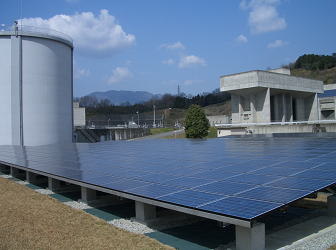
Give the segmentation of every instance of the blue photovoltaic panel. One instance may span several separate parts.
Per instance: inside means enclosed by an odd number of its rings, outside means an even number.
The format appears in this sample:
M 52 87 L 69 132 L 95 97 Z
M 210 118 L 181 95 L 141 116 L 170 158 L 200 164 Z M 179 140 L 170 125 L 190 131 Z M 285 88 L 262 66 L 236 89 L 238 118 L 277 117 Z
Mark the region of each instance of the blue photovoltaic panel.
M 148 185 L 132 189 L 128 190 L 130 192 L 137 195 L 144 196 L 156 199 L 156 198 L 169 194 L 174 193 L 180 190 L 180 189 L 176 187 L 166 186 L 155 184 L 152 184 Z
M 243 174 L 233 177 L 227 179 L 227 181 L 242 183 L 252 184 L 259 185 L 267 183 L 281 178 L 282 177 L 276 176 L 263 175 L 249 174 Z
M 160 197 L 160 201 L 161 200 L 176 204 L 191 207 L 197 207 L 203 204 L 222 198 L 222 196 L 218 195 L 201 192 L 190 190 L 186 190 L 184 191 L 178 192 Z
M 180 178 L 179 178 L 167 181 L 163 181 L 162 184 L 167 186 L 171 186 L 185 188 L 190 188 L 194 187 L 208 183 L 212 182 L 211 180 L 205 179 L 189 177 L 182 177 Z
M 214 170 L 202 172 L 189 176 L 191 177 L 200 178 L 212 180 L 223 180 L 234 176 L 238 174 L 237 173 L 227 172 L 225 170 L 221 169 L 216 169 L 218 170 Z
M 260 186 L 260 187 L 255 188 L 248 191 L 243 192 L 237 195 L 237 197 L 239 197 L 257 200 L 272 202 L 281 203 L 288 203 L 292 201 L 294 201 L 303 197 L 306 195 L 306 192 L 301 190 L 297 190 L 278 188 Z
M 318 179 L 335 180 L 336 178 L 336 171 L 324 171 L 315 168 L 315 169 L 306 170 L 306 171 L 299 173 L 293 176 L 296 177 L 312 179 Z
M 218 181 L 212 183 L 200 186 L 201 187 L 193 188 L 196 190 L 205 192 L 209 193 L 227 195 L 232 195 L 236 193 L 242 192 L 242 191 L 251 189 L 252 188 L 256 186 L 244 183 L 238 183 L 226 181 Z
M 246 220 L 250 220 L 305 196 L 336 183 L 336 137 L 328 135 L 324 136 L 292 136 L 268 138 L 264 137 L 234 137 L 209 140 L 173 140 L 119 141 L 90 144 L 68 144 L 31 147 L 9 146 L 0 146 L 0 162 L 32 169 L 89 184 L 163 202 L 167 202 L 182 206 Z
M 200 209 L 218 213 L 221 214 L 229 214 L 232 216 L 238 217 L 246 219 L 251 219 L 275 209 L 281 206 L 281 204 L 274 203 L 261 201 L 252 200 L 241 198 L 232 197 L 228 197 L 218 201 L 205 205 L 199 207 Z
M 289 177 L 274 182 L 267 185 L 270 186 L 275 187 L 279 187 L 295 189 L 311 191 L 315 191 L 321 189 L 334 183 L 335 183 L 335 180 L 329 180 L 313 179 L 309 179 L 297 177 Z
M 279 167 L 271 166 L 273 167 L 269 167 L 252 172 L 253 174 L 262 175 L 266 175 L 283 176 L 289 176 L 298 173 L 302 171 L 302 169 L 296 168 L 289 168 Z

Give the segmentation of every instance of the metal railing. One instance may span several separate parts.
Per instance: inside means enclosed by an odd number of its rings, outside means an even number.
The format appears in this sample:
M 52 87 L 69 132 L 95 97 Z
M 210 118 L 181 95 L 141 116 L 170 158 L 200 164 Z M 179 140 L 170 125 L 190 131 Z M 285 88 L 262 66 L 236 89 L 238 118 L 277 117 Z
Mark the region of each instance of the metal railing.
M 311 121 L 303 121 L 285 122 L 277 122 L 259 123 L 245 123 L 227 124 L 216 124 L 215 127 L 240 127 L 259 126 L 263 126 L 282 125 L 299 125 L 310 124 L 308 125 L 315 124 L 331 124 L 336 123 L 336 120 L 315 120 Z

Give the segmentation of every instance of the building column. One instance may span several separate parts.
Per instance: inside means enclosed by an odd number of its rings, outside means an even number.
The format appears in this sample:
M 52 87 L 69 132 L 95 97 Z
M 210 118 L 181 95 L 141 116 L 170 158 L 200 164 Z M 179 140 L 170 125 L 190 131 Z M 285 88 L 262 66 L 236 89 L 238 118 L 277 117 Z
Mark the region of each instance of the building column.
M 235 225 L 236 243 L 236 249 L 239 250 L 260 250 L 265 249 L 265 224 L 261 223 L 256 223 L 252 228 L 248 228 Z
M 281 120 L 282 122 L 286 122 L 287 113 L 286 102 L 286 95 L 284 94 L 280 95 L 282 96 L 282 116 Z
M 240 102 L 240 98 L 239 96 L 235 94 L 231 94 L 231 102 L 232 118 L 232 122 L 233 124 L 238 123 L 240 123 L 241 113 Z
M 251 95 L 250 98 L 250 103 L 251 115 L 252 117 L 251 122 L 257 122 L 256 119 L 256 102 L 255 98 L 256 99 L 255 95 Z
M 308 108 L 310 108 L 310 110 L 307 110 L 308 116 L 308 120 L 310 121 L 314 120 L 318 120 L 318 109 L 317 96 L 317 92 L 310 97 L 306 98 L 307 105 L 304 105 Z
M 327 200 L 328 212 L 329 216 L 331 216 L 336 217 L 336 195 L 330 195 L 332 196 L 328 196 Z
M 148 220 L 156 218 L 156 206 L 146 204 L 142 202 L 135 201 L 135 217 L 137 221 L 145 222 Z
M 93 190 L 85 187 L 81 187 L 81 201 L 85 203 L 90 203 L 88 202 L 93 201 L 97 199 L 96 192 L 96 190 Z
M 290 100 L 289 107 L 289 121 L 292 122 L 293 122 L 293 98 L 291 94 L 289 96 L 289 102 Z

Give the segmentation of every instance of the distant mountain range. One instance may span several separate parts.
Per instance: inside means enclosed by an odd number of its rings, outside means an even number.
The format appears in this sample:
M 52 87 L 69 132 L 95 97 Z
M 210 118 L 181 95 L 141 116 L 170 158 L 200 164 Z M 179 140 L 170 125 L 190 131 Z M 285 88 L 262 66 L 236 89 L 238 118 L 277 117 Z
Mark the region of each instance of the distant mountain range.
M 160 97 L 160 95 L 156 95 L 149 92 L 143 91 L 129 91 L 119 90 L 121 91 L 113 90 L 109 90 L 111 91 L 101 92 L 94 92 L 90 94 L 89 95 L 89 96 L 93 96 L 97 98 L 99 101 L 103 99 L 107 99 L 110 100 L 112 104 L 117 105 L 126 104 L 124 103 L 134 104 L 141 103 L 149 100 L 155 97 L 156 98 Z

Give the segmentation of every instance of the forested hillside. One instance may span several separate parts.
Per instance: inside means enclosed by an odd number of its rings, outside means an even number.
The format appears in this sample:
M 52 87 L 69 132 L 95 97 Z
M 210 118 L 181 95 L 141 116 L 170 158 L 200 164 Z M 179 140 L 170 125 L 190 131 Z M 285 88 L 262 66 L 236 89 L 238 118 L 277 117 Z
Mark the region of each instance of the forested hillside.
M 294 76 L 309 78 L 318 80 L 322 80 L 325 84 L 329 84 L 336 83 L 336 52 L 331 55 L 320 55 L 308 54 L 301 56 L 293 63 L 287 65 L 291 70 L 291 74 Z

